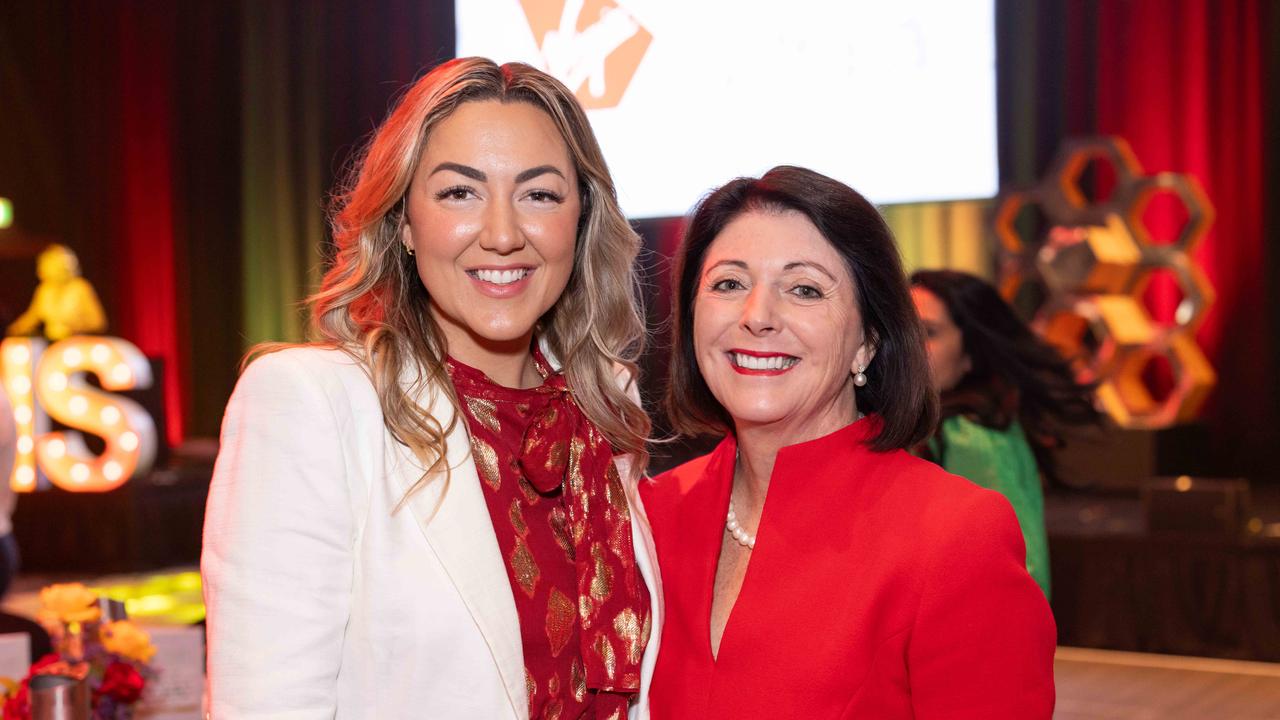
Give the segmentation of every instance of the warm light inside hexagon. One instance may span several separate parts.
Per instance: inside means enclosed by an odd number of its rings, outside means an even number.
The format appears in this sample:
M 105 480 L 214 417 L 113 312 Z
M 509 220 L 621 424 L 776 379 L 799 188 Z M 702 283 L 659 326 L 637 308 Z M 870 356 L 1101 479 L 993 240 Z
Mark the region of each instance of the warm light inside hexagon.
M 1139 201 L 1137 218 L 1147 232 L 1146 240 L 1157 244 L 1166 245 L 1176 243 L 1182 235 L 1191 219 L 1188 209 L 1184 201 L 1173 189 L 1159 189 L 1145 195 Z

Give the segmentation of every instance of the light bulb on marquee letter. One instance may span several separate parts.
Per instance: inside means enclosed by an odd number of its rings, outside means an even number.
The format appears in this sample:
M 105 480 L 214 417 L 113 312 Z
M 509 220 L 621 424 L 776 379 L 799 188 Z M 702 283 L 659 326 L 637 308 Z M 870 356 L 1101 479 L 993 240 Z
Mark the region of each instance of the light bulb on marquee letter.
M 50 416 L 75 430 L 46 433 L 36 440 L 35 452 L 40 465 L 52 483 L 65 490 L 99 492 L 115 489 L 134 475 L 147 472 L 155 458 L 157 438 L 153 420 L 142 407 L 130 399 L 94 388 L 85 381 L 84 372 L 94 372 L 105 390 L 126 390 L 149 387 L 152 379 L 148 361 L 136 346 L 119 338 L 96 336 L 76 336 L 60 341 L 47 349 L 37 366 L 35 381 L 36 394 L 40 404 Z M 83 435 L 79 431 L 87 431 L 103 438 L 106 450 L 96 457 L 85 445 Z
M 18 440 L 14 467 L 10 478 L 0 480 L 7 480 L 15 491 L 26 492 L 35 490 L 37 485 L 37 464 L 34 449 L 34 438 L 48 430 L 48 417 L 36 403 L 32 369 L 46 347 L 46 342 L 40 338 L 12 337 L 0 341 L 0 378 L 3 382 L 13 409 Z

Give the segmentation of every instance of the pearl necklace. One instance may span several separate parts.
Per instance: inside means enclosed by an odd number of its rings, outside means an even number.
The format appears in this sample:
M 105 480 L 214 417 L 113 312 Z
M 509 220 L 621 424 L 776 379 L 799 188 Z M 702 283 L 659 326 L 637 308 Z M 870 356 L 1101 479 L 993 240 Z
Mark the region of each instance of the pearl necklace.
M 735 541 L 742 546 L 753 551 L 756 543 L 756 535 L 749 533 L 740 525 L 733 507 L 732 498 L 730 498 L 726 521 L 726 528 Z
M 734 508 L 731 493 L 725 524 L 727 530 L 736 542 L 749 550 L 753 550 L 756 543 L 756 535 L 748 532 L 742 527 L 737 518 Z M 866 415 L 858 411 L 855 422 L 862 420 Z M 740 453 L 735 451 L 735 469 L 739 459 Z

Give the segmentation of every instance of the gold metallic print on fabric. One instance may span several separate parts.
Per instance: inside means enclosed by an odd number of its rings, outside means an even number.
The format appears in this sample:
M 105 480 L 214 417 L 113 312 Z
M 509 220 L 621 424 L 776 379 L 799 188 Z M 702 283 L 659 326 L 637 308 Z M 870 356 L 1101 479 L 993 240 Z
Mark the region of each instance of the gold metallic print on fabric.
M 546 442 L 545 433 L 532 430 L 527 432 L 521 450 L 521 454 L 527 456 L 536 453 Z
M 581 703 L 585 698 L 587 689 L 585 668 L 581 658 L 575 657 L 572 662 L 570 672 L 570 681 L 575 701 Z
M 607 676 L 609 680 L 614 680 L 616 673 L 616 656 L 612 645 L 607 635 L 603 633 L 598 633 L 592 649 L 601 657 Z
M 512 526 L 518 535 L 522 537 L 527 537 L 528 533 L 528 527 L 523 516 L 523 510 L 519 499 L 513 499 L 509 509 L 509 518 Z
M 568 560 L 572 562 L 575 558 L 574 546 L 570 534 L 568 525 L 569 521 L 567 513 L 560 507 L 556 507 L 549 513 L 548 520 L 553 538 L 565 553 Z
M 537 691 L 537 686 L 536 682 L 529 671 L 527 667 L 525 669 L 525 676 L 527 696 L 532 703 L 532 701 Z
M 566 446 L 565 441 L 559 440 L 552 444 L 548 452 L 545 467 L 548 471 L 553 471 L 563 466 L 565 462 Z
M 497 455 L 493 448 L 484 440 L 472 437 L 472 446 L 474 458 L 482 479 L 495 491 L 501 487 L 501 478 Z
M 517 482 L 517 487 L 526 502 L 532 505 L 536 504 L 541 497 L 536 488 L 521 474 Z
M 563 701 L 557 699 L 549 701 L 545 707 L 543 716 L 544 720 L 559 720 L 563 717 L 564 708 Z
M 609 504 L 629 522 L 629 506 L 623 485 L 614 463 L 610 461 L 606 473 L 606 491 Z
M 487 399 L 471 397 L 466 397 L 465 401 L 469 412 L 479 423 L 497 435 L 501 435 L 501 427 L 496 415 L 496 402 Z
M 628 552 L 631 529 L 629 521 L 625 524 L 616 522 L 611 525 L 608 541 L 610 550 L 622 561 L 624 567 L 629 567 L 634 564 L 634 556 L 632 552 Z
M 524 539 L 518 536 L 509 559 L 514 578 L 521 589 L 528 597 L 533 598 L 540 575 L 540 570 L 533 555 Z
M 643 648 L 641 623 L 635 611 L 629 608 L 618 613 L 614 620 L 613 625 L 614 630 L 624 642 L 624 648 L 630 662 L 635 663 L 640 662 Z
M 554 698 L 559 696 L 561 688 L 561 682 L 558 672 L 554 672 L 548 683 L 548 691 L 550 696 Z
M 593 600 L 600 603 L 606 600 L 613 594 L 613 584 L 612 569 L 605 561 L 604 547 L 598 542 L 591 544 L 591 553 L 593 561 L 593 574 L 589 591 Z
M 553 587 L 550 592 L 547 603 L 546 626 L 546 633 L 551 649 L 552 657 L 558 657 L 570 640 L 576 625 L 575 607 L 573 601 L 557 588 Z
M 621 708 L 615 708 L 604 720 L 622 720 L 621 712 Z
M 570 441 L 568 464 L 568 487 L 572 496 L 581 498 L 584 514 L 588 508 L 587 503 L 587 495 L 584 491 L 584 478 L 581 466 L 585 447 L 584 443 L 579 437 L 575 437 Z

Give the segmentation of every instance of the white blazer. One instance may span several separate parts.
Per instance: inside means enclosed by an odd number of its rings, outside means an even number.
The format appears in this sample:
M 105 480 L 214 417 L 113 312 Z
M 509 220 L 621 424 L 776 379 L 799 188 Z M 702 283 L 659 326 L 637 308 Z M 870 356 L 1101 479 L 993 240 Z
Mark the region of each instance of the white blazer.
M 447 441 L 452 476 L 446 494 L 439 478 L 401 502 L 424 470 L 412 454 L 386 431 L 378 400 L 368 377 L 353 359 L 339 350 L 305 347 L 271 353 L 253 362 L 239 381 L 227 408 L 205 519 L 202 564 L 208 620 L 208 698 L 212 718 L 339 719 L 528 719 L 528 705 L 520 630 L 512 592 L 473 461 L 465 422 L 459 421 Z M 661 631 L 661 597 L 653 542 L 632 473 L 620 466 L 631 505 L 637 563 L 650 591 L 654 627 L 642 664 L 642 688 L 630 717 L 648 718 L 647 695 Z M 422 399 L 446 428 L 454 410 L 444 394 Z

